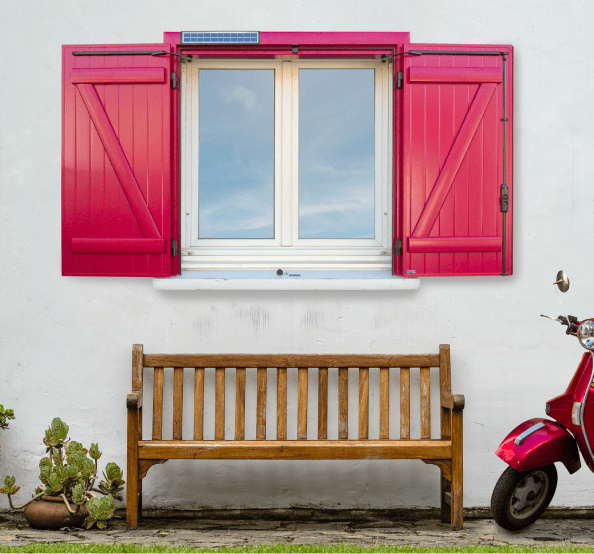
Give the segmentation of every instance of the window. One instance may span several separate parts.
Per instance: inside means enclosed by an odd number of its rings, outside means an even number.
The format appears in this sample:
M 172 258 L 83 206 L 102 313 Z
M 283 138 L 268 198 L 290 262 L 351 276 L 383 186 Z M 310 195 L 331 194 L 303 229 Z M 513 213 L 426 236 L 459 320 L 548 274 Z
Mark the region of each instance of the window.
M 356 270 L 370 276 L 389 270 L 398 277 L 512 274 L 512 186 L 513 53 L 511 46 L 410 44 L 406 33 L 261 33 L 257 44 L 182 44 L 180 33 L 165 33 L 164 44 L 69 46 L 63 47 L 62 256 L 64 275 L 169 277 L 197 269 L 211 274 L 232 269 L 270 271 L 279 268 L 301 271 Z
M 391 86 L 392 64 L 379 61 L 267 61 L 195 60 L 181 66 L 182 250 L 182 269 L 289 269 L 293 270 L 334 269 L 391 269 L 391 239 L 392 229 Z

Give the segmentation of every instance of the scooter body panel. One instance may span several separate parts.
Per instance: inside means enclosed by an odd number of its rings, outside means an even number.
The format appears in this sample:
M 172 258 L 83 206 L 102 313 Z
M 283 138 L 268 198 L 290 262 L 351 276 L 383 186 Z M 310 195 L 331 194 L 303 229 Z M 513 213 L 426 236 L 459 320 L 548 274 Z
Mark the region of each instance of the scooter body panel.
M 574 437 L 560 424 L 544 418 L 532 418 L 517 426 L 504 440 L 497 449 L 496 454 L 513 468 L 521 472 L 552 464 L 556 462 L 562 462 L 570 473 L 575 473 L 581 466 L 578 450 Z

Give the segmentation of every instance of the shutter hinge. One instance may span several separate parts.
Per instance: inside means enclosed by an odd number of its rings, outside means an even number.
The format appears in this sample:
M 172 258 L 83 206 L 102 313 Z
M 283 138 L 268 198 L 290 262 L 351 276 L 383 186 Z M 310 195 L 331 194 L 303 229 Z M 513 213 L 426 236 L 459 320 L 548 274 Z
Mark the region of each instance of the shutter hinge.
M 172 71 L 171 74 L 171 88 L 173 89 L 177 89 L 178 87 L 178 82 L 176 72 Z
M 402 254 L 402 241 L 401 239 L 397 239 L 394 248 L 394 255 L 398 257 L 400 257 Z
M 507 213 L 509 208 L 508 184 L 502 184 L 501 187 L 501 212 L 503 213 Z
M 292 53 L 298 53 L 298 45 L 292 45 L 291 49 Z
M 171 253 L 172 257 L 176 257 L 178 254 L 178 249 L 177 242 L 174 238 L 172 241 L 171 239 Z
M 403 86 L 403 72 L 398 70 L 397 75 L 396 88 L 400 90 Z

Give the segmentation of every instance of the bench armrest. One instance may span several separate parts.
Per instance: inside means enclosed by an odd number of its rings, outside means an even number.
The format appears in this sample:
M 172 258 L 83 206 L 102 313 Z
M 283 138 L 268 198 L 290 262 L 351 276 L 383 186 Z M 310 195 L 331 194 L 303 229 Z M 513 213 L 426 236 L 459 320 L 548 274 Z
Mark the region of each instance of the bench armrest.
M 450 392 L 441 392 L 441 406 L 455 411 L 463 411 L 465 404 L 465 400 L 464 395 L 454 395 Z
M 142 408 L 142 396 L 136 393 L 132 393 L 127 395 L 127 406 L 128 410 L 137 410 L 141 408 Z

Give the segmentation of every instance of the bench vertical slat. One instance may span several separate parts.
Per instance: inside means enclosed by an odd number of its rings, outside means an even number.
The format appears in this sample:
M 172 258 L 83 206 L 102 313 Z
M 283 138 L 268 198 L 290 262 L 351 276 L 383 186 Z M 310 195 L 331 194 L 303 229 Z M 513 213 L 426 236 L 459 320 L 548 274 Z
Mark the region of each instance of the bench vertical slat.
M 308 368 L 298 368 L 298 421 L 297 440 L 307 440 L 307 424 L 308 380 Z
M 183 368 L 174 368 L 174 380 L 173 403 L 173 440 L 182 440 L 183 405 Z
M 339 416 L 338 429 L 339 439 L 348 439 L 348 368 L 342 366 L 339 370 L 339 396 L 338 400 L 339 406 Z
M 359 439 L 368 439 L 369 431 L 369 368 L 359 368 Z
M 380 430 L 379 439 L 389 439 L 389 385 L 389 368 L 383 366 L 380 370 Z
M 400 368 L 400 439 L 410 439 L 410 368 Z
M 431 439 L 430 409 L 430 368 L 426 367 L 422 367 L 420 370 L 420 401 L 421 423 L 421 439 Z
M 215 371 L 215 440 L 225 440 L 225 368 L 217 367 Z
M 153 417 L 152 440 L 162 440 L 162 426 L 163 404 L 163 367 L 155 367 L 154 370 L 153 404 Z
M 319 368 L 318 387 L 318 439 L 327 439 L 327 421 L 328 399 L 328 368 Z
M 236 368 L 236 394 L 235 417 L 235 440 L 244 440 L 245 432 L 245 392 L 246 370 L 245 368 Z
M 204 416 L 204 368 L 195 368 L 194 391 L 194 427 L 193 440 L 203 440 Z
M 278 368 L 277 371 L 277 440 L 286 440 L 287 432 L 287 368 Z
M 256 432 L 256 440 L 266 440 L 266 415 L 267 393 L 267 368 L 257 368 L 257 409 Z
M 440 379 L 440 393 L 451 392 L 451 379 L 450 356 L 450 352 L 449 345 L 440 345 L 440 367 L 439 371 Z M 446 408 L 441 407 L 441 440 L 450 439 L 452 435 L 451 426 L 451 412 Z

